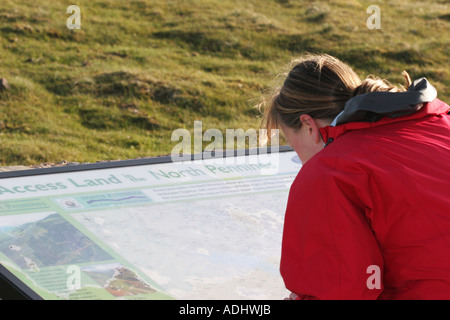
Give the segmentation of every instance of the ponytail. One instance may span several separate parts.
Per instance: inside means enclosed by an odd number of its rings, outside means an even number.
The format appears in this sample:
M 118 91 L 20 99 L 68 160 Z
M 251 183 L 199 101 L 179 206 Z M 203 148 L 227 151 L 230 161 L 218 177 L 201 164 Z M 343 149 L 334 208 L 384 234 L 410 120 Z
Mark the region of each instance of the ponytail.
M 354 89 L 352 97 L 362 94 L 379 91 L 390 92 L 403 92 L 407 90 L 402 86 L 400 88 L 392 85 L 387 81 L 377 77 L 371 75 L 365 79 Z M 402 73 L 405 78 L 406 82 L 405 84 L 407 89 L 412 83 L 411 78 L 407 72 L 403 71 Z

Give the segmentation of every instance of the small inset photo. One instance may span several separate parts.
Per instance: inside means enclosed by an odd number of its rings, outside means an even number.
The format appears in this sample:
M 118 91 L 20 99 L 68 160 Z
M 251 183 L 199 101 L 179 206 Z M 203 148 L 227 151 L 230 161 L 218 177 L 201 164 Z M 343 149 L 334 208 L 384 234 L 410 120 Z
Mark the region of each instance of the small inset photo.
M 62 199 L 57 199 L 55 200 L 62 208 L 67 209 L 74 209 L 83 208 L 85 207 L 76 200 L 72 198 L 64 198 Z

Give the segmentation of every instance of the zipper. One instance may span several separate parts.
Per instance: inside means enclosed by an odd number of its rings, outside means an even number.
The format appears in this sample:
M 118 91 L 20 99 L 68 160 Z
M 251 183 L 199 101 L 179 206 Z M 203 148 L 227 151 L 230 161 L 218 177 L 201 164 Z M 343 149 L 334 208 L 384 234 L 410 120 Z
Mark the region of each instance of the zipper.
M 327 146 L 335 140 L 332 138 L 328 138 L 328 139 L 325 145 L 323 146 L 326 147 Z

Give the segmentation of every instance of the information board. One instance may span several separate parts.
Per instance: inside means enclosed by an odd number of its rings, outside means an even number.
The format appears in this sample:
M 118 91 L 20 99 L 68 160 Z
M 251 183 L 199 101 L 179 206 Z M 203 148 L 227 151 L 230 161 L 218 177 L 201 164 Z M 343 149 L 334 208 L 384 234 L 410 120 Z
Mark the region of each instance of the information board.
M 19 290 L 24 286 L 43 299 L 282 299 L 288 295 L 279 273 L 279 264 L 283 223 L 289 188 L 302 165 L 293 149 L 280 147 L 280 152 L 252 154 L 247 150 L 246 154 L 188 161 L 174 161 L 169 157 L 61 168 L 29 170 L 22 172 L 0 173 L 0 272 L 3 278 L 18 283 Z

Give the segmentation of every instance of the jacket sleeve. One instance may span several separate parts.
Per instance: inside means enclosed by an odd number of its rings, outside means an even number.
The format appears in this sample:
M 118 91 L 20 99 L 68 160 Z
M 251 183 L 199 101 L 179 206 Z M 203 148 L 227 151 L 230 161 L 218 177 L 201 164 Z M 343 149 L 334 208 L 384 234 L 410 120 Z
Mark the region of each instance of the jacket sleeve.
M 383 289 L 382 281 L 383 261 L 381 253 L 368 219 L 371 213 L 367 184 L 369 179 L 365 173 L 356 169 L 344 170 L 322 170 L 304 166 L 292 185 L 288 200 L 283 235 L 280 271 L 287 289 L 294 293 L 301 299 L 377 299 Z

